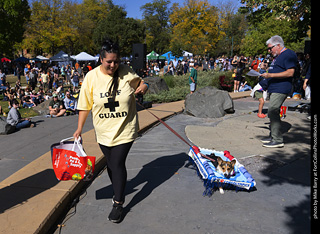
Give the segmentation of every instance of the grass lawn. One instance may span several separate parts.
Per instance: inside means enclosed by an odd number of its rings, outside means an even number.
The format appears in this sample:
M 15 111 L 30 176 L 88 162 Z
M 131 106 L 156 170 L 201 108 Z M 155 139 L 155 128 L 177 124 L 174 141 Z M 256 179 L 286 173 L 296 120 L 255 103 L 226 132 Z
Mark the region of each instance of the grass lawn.
M 23 118 L 37 116 L 38 114 L 38 112 L 33 110 L 33 108 L 22 108 L 22 106 L 19 110 L 20 113 L 22 117 Z M 4 95 L 1 94 L 0 97 L 0 105 L 2 108 L 3 113 L 5 113 L 5 115 L 9 112 L 8 103 L 8 101 L 3 101 Z M 7 75 L 6 78 L 7 82 L 9 82 L 11 86 L 11 87 L 15 87 L 15 85 L 17 80 L 17 76 L 11 75 Z M 22 87 L 26 87 L 27 85 L 26 80 L 24 76 L 21 76 L 21 85 Z

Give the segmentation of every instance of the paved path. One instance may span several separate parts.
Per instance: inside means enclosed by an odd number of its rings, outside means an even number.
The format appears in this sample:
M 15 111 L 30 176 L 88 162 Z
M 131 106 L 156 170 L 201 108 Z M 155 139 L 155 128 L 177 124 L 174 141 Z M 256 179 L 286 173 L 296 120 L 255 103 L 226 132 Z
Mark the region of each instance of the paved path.
M 75 215 L 65 223 L 61 233 L 110 233 L 221 233 L 227 231 L 231 233 L 305 233 L 309 231 L 308 218 L 310 211 L 310 169 L 310 123 L 306 119 L 306 115 L 296 112 L 290 112 L 284 122 L 284 127 L 286 146 L 282 149 L 263 149 L 259 140 L 267 133 L 268 119 L 257 119 L 255 112 L 259 103 L 251 98 L 236 99 L 246 97 L 248 93 L 230 94 L 234 100 L 236 113 L 217 119 L 200 119 L 180 114 L 170 119 L 166 122 L 183 136 L 199 146 L 221 150 L 227 149 L 242 162 L 257 181 L 257 190 L 251 193 L 230 191 L 223 195 L 216 193 L 210 198 L 202 196 L 203 186 L 193 169 L 188 165 L 187 146 L 161 125 L 148 129 L 158 121 L 145 111 L 138 112 L 141 131 L 146 133 L 134 143 L 127 162 L 128 172 L 128 182 L 124 222 L 118 225 L 110 223 L 107 218 L 111 208 L 111 197 L 110 182 L 105 172 L 100 175 L 87 190 L 87 195 L 82 196 Z M 36 117 L 37 127 L 32 129 L 24 129 L 14 134 L 0 137 L 0 223 L 2 233 L 48 233 L 54 222 L 87 184 L 73 181 L 58 182 L 53 173 L 50 156 L 50 145 L 72 135 L 77 126 L 77 115 L 54 119 Z M 88 154 L 97 156 L 97 171 L 104 166 L 103 157 L 96 143 L 90 118 L 85 125 L 84 146 Z M 181 111 L 183 107 L 183 101 L 153 107 L 152 111 L 161 118 L 165 118 Z
M 71 218 L 66 221 L 64 227 L 55 233 L 116 233 L 243 233 L 310 233 L 310 123 L 306 118 L 306 114 L 295 112 L 288 112 L 287 117 L 284 121 L 285 141 L 285 147 L 281 149 L 264 149 L 259 140 L 267 134 L 268 119 L 258 119 L 254 112 L 257 108 L 258 102 L 249 98 L 234 101 L 236 110 L 235 114 L 216 119 L 200 119 L 181 114 L 165 121 L 181 135 L 190 139 L 198 146 L 220 150 L 228 150 L 242 162 L 257 182 L 256 191 L 249 192 L 236 192 L 231 190 L 222 195 L 218 192 L 214 193 L 212 197 L 202 197 L 204 187 L 192 167 L 188 163 L 188 147 L 162 125 L 153 128 L 136 141 L 129 154 L 127 162 L 128 174 L 128 182 L 126 190 L 125 216 L 123 222 L 119 224 L 114 224 L 108 221 L 107 217 L 112 207 L 111 201 L 112 193 L 107 173 L 103 172 L 92 184 L 83 195 L 76 209 L 72 208 L 69 213 L 75 212 Z

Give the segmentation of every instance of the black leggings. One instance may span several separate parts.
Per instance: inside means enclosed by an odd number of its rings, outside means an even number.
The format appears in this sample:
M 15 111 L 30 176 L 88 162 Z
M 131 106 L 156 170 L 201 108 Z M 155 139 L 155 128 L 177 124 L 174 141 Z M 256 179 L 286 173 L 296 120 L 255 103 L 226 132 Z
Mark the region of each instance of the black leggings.
M 127 179 L 127 172 L 125 162 L 130 149 L 133 143 L 134 142 L 128 142 L 130 143 L 121 144 L 116 146 L 110 147 L 105 146 L 100 144 L 99 145 L 103 153 L 107 160 L 107 169 L 109 177 L 111 181 L 114 193 L 114 200 L 120 202 L 124 202 L 124 192 Z

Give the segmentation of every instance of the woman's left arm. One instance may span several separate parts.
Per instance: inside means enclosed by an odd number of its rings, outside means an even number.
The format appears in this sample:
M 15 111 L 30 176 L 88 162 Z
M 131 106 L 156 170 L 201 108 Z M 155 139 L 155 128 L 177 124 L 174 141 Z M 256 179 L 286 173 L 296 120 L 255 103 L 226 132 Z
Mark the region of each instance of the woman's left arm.
M 141 81 L 139 85 L 135 91 L 135 94 L 140 94 L 144 95 L 147 91 L 149 87 L 149 85 L 142 80 Z

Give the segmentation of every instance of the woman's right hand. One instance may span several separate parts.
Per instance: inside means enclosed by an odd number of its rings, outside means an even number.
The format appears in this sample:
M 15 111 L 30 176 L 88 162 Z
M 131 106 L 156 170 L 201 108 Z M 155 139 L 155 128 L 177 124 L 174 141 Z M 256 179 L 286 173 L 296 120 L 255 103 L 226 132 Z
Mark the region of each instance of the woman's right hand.
M 75 139 L 75 140 L 79 138 L 81 135 L 82 130 L 81 132 L 81 130 L 77 129 L 73 135 L 73 136 Z

